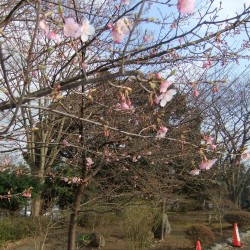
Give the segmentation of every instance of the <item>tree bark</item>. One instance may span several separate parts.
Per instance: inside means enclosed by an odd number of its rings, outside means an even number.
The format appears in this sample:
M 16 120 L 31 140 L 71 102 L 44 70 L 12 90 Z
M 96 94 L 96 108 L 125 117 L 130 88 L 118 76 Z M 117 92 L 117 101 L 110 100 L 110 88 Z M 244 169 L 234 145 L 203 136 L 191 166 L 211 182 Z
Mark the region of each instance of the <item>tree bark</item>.
M 37 197 L 32 199 L 31 210 L 31 215 L 34 217 L 36 217 L 40 215 L 42 200 L 41 202 L 41 197 L 39 196 Z
M 83 193 L 85 185 L 80 183 L 77 189 L 75 201 L 74 201 L 71 214 L 70 217 L 68 235 L 68 246 L 67 250 L 75 250 L 76 248 L 76 227 L 77 223 L 78 215 L 80 208 L 81 204 L 81 200 Z

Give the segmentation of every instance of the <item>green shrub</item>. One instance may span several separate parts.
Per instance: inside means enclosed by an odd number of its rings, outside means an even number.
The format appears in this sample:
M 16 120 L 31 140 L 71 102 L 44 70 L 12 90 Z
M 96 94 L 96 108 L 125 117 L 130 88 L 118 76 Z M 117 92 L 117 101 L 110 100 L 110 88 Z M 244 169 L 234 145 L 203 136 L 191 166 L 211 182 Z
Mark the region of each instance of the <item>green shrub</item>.
M 153 236 L 152 229 L 155 225 L 155 219 L 157 212 L 154 208 L 147 204 L 143 205 L 140 205 L 128 207 L 124 210 L 124 227 L 129 246 L 127 247 L 130 249 L 136 250 L 148 248 L 152 243 L 152 238 Z
M 215 240 L 215 236 L 213 232 L 212 232 L 210 228 L 204 225 L 194 225 L 187 229 L 186 233 L 189 238 L 194 242 L 196 242 L 198 240 L 205 244 L 213 242 Z
M 240 227 L 249 226 L 250 222 L 250 212 L 244 211 L 232 211 L 234 212 L 229 212 L 223 216 L 224 220 L 233 225 L 235 222 L 236 224 L 237 222 L 238 226 L 242 226 Z
M 31 219 L 29 218 L 18 218 L 14 217 L 8 218 L 9 217 L 2 219 L 0 222 L 0 245 L 7 241 L 12 241 L 19 240 L 25 237 L 33 236 L 35 229 L 35 225 Z
M 81 247 L 86 247 L 91 241 L 91 234 L 85 233 L 86 234 L 82 234 L 78 236 L 77 240 L 77 244 Z

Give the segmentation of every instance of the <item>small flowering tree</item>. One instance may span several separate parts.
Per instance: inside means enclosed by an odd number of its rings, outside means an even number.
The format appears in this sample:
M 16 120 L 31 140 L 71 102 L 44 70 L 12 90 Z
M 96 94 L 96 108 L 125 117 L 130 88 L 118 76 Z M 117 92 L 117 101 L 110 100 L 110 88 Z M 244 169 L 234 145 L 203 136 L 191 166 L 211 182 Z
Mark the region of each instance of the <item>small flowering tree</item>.
M 219 17 L 223 6 L 217 6 L 215 1 L 205 1 L 183 0 L 153 1 L 149 0 L 133 1 L 98 0 L 86 1 L 73 0 L 51 1 L 40 0 L 32 1 L 14 0 L 7 4 L 1 3 L 0 39 L 1 93 L 0 108 L 2 112 L 0 133 L 3 138 L 19 140 L 21 127 L 18 122 L 24 112 L 28 114 L 22 122 L 29 120 L 34 125 L 43 112 L 49 112 L 69 118 L 77 122 L 79 143 L 85 147 L 79 154 L 79 164 L 83 170 L 79 179 L 74 179 L 79 185 L 71 218 L 68 249 L 75 249 L 75 225 L 80 204 L 80 198 L 86 184 L 98 171 L 88 175 L 89 170 L 103 161 L 115 157 L 102 149 L 100 158 L 96 163 L 92 155 L 93 145 L 99 145 L 97 141 L 91 144 L 92 135 L 101 131 L 106 137 L 114 135 L 119 138 L 118 145 L 123 146 L 120 137 L 127 140 L 131 137 L 139 139 L 154 140 L 166 140 L 183 143 L 183 147 L 189 143 L 186 139 L 168 138 L 170 129 L 167 124 L 174 112 L 169 110 L 169 119 L 164 120 L 162 114 L 171 104 L 177 94 L 189 96 L 189 101 L 196 100 L 201 96 L 200 90 L 202 86 L 210 84 L 216 93 L 223 82 L 212 70 L 225 71 L 232 65 L 248 58 L 248 35 L 250 15 L 250 7 L 246 3 L 238 13 L 227 18 Z M 211 168 L 216 159 L 209 159 L 203 149 L 201 156 L 201 165 L 196 164 L 191 173 L 195 175 Z M 59 111 L 51 103 L 61 103 L 61 99 L 73 93 L 81 95 L 80 102 L 71 107 L 61 106 Z M 191 120 L 180 117 L 174 127 Z M 94 113 L 86 110 L 86 105 L 95 104 Z M 144 97 L 134 95 L 137 89 L 142 89 Z M 117 120 L 110 121 L 105 114 L 112 114 Z M 42 167 L 38 175 L 42 178 L 46 171 Z M 87 136 L 88 127 L 96 128 Z M 65 135 L 64 144 L 70 143 Z M 199 148 L 200 141 L 193 147 Z M 237 38 L 237 45 L 231 46 Z M 55 143 L 48 137 L 48 143 Z M 29 137 L 24 138 L 29 144 Z M 81 110 L 74 115 L 76 109 Z M 117 159 L 124 156 L 118 154 Z M 145 110 L 141 109 L 144 103 Z M 193 91 L 194 96 L 190 96 Z

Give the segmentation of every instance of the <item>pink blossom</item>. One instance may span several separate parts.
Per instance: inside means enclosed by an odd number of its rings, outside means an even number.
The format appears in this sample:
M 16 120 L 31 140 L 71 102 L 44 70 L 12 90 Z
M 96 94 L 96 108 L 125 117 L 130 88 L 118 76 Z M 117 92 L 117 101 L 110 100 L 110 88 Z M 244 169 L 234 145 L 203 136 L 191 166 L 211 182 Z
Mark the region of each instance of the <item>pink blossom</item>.
M 80 27 L 81 35 L 81 39 L 84 43 L 85 42 L 88 40 L 88 36 L 93 35 L 94 35 L 95 31 L 95 28 L 88 22 L 90 21 L 86 19 L 84 20 L 83 21 L 81 26 Z
M 244 160 L 250 159 L 250 152 L 245 152 L 241 154 L 241 159 Z
M 156 79 L 161 79 L 162 77 L 160 73 L 156 73 L 155 75 Z
M 26 191 L 22 193 L 22 197 L 29 198 L 33 197 L 32 196 L 31 191 Z
M 199 92 L 195 87 L 193 94 L 196 98 L 197 97 L 199 96 Z
M 161 99 L 160 98 L 159 96 L 155 95 L 154 102 L 157 104 L 159 104 Z
M 163 81 L 160 86 L 160 93 L 163 93 L 159 96 L 156 95 L 156 96 L 154 100 L 155 103 L 158 104 L 160 103 L 160 106 L 163 107 L 165 106 L 167 102 L 171 101 L 173 97 L 177 92 L 176 90 L 172 89 L 168 90 L 169 87 L 172 83 L 168 81 Z
M 179 13 L 184 14 L 189 14 L 193 13 L 194 9 L 195 0 L 178 0 L 177 8 L 178 8 Z
M 82 180 L 78 177 L 73 177 L 72 179 L 72 183 L 79 184 L 81 181 Z
M 203 135 L 203 140 L 207 143 L 205 144 L 211 145 L 209 144 L 213 144 L 214 138 L 210 136 Z
M 95 162 L 91 159 L 93 158 L 87 157 L 86 160 L 86 165 L 89 166 L 93 165 L 94 163 Z
M 172 89 L 169 90 L 164 93 L 163 93 L 158 97 L 160 101 L 160 105 L 161 107 L 165 107 L 166 103 L 171 101 L 173 97 L 177 92 L 176 90 Z
M 152 33 L 151 35 L 144 35 L 143 40 L 145 43 L 149 43 L 153 41 L 154 37 Z
M 47 35 L 48 38 L 55 41 L 56 43 L 60 43 L 61 42 L 61 38 L 59 34 L 55 31 L 51 31 L 53 32 L 48 32 Z
M 199 166 L 199 168 L 204 170 L 208 170 L 216 163 L 217 159 L 214 159 L 210 160 L 202 161 L 202 162 Z
M 73 18 L 67 18 L 65 19 L 64 30 L 64 34 L 66 37 L 70 37 L 75 38 L 81 36 L 79 35 L 79 31 L 80 27 L 79 24 L 75 22 Z
M 117 111 L 125 111 L 127 110 L 134 111 L 134 107 L 131 105 L 128 104 L 132 104 L 128 102 L 130 101 L 122 101 L 121 103 L 117 103 L 115 109 Z
M 218 86 L 214 86 L 213 89 L 213 93 L 218 93 L 219 89 Z
M 216 145 L 215 144 L 211 144 L 210 147 L 211 150 L 215 150 L 216 149 Z
M 60 35 L 55 31 L 50 32 L 49 29 L 49 28 L 46 23 L 44 19 L 42 19 L 39 23 L 40 28 L 44 31 L 45 36 L 50 39 L 56 41 L 54 42 L 60 43 L 61 41 Z
M 65 146 L 70 146 L 69 142 L 65 139 L 64 138 L 63 143 Z
M 121 110 L 129 110 L 130 108 L 126 101 L 122 102 L 121 103 Z
M 84 21 L 83 19 L 82 25 L 79 25 L 79 24 L 75 22 L 73 18 L 67 18 L 65 19 L 64 30 L 64 35 L 67 37 L 77 38 L 80 37 L 83 42 L 86 42 L 88 40 L 88 36 L 91 35 L 93 35 L 95 31 L 95 29 L 91 24 L 90 26 L 89 20 L 85 19 Z
M 114 42 L 119 44 L 122 43 L 123 40 L 125 36 L 124 35 L 114 31 L 113 29 L 112 37 Z
M 121 5 L 129 5 L 130 4 L 130 0 L 121 0 Z
M 180 44 L 182 43 L 183 39 L 183 37 L 180 37 L 178 40 Z
M 161 93 L 165 93 L 169 87 L 172 83 L 168 81 L 163 81 L 160 86 L 160 91 Z
M 200 169 L 195 169 L 191 171 L 190 170 L 190 174 L 194 176 L 201 174 L 200 173 Z
M 208 69 L 212 66 L 213 62 L 212 60 L 207 61 L 209 62 L 204 62 L 202 67 L 206 69 Z
M 121 43 L 122 41 L 129 32 L 129 27 L 130 25 L 127 19 L 126 18 L 122 18 L 118 20 L 113 27 L 112 32 L 112 36 L 115 43 Z
M 46 32 L 48 32 L 48 30 L 49 30 L 47 25 L 44 19 L 42 19 L 39 23 L 40 28 Z
M 110 22 L 107 26 L 107 29 L 112 29 L 113 27 L 113 26 Z
M 159 130 L 157 132 L 156 138 L 164 138 L 165 137 L 168 130 L 168 128 L 166 127 L 161 126 Z

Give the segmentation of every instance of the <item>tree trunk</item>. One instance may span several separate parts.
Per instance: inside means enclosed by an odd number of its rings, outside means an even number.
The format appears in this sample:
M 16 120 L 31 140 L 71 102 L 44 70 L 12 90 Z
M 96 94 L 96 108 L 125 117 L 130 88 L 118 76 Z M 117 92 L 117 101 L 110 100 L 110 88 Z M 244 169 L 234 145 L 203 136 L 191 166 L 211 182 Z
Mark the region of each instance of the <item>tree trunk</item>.
M 31 215 L 34 217 L 36 217 L 40 215 L 42 201 L 40 196 L 36 197 L 32 199 L 31 210 Z
M 78 216 L 78 213 L 80 209 L 81 204 L 81 200 L 85 185 L 80 183 L 77 189 L 76 196 L 75 200 L 73 204 L 72 211 L 70 217 L 69 227 L 68 234 L 68 250 L 75 250 L 76 248 L 76 228 Z

